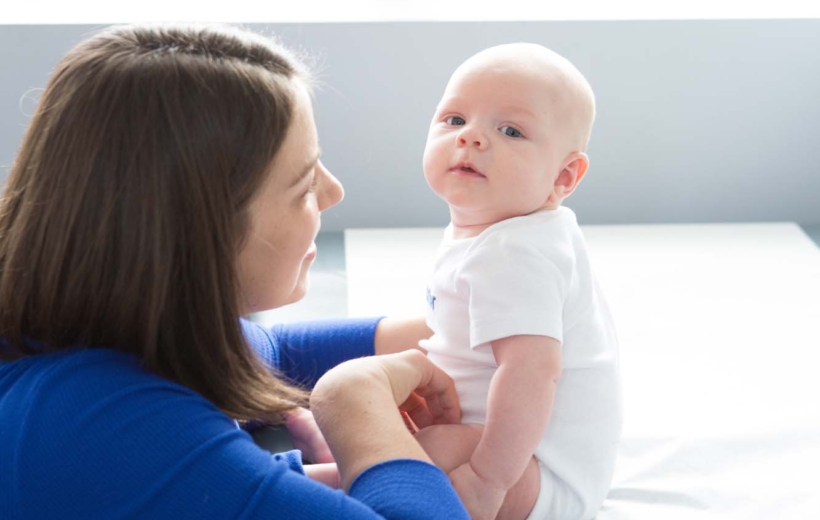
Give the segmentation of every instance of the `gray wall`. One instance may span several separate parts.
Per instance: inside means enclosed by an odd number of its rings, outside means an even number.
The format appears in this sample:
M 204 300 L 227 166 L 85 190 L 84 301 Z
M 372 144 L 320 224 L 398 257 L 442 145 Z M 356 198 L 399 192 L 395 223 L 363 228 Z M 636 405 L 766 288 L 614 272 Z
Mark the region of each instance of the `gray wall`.
M 279 34 L 287 45 L 303 48 L 318 59 L 324 86 L 318 93 L 317 121 L 325 163 L 346 186 L 346 201 L 323 216 L 324 231 L 355 227 L 439 226 L 447 221 L 446 207 L 426 187 L 420 165 L 429 119 L 452 69 L 481 48 L 503 42 L 528 41 L 543 43 L 569 58 L 587 76 L 597 95 L 599 113 L 589 151 L 593 163 L 587 178 L 568 202 L 584 224 L 614 223 L 787 221 L 820 224 L 820 20 L 753 20 L 745 21 L 703 21 L 295 24 L 248 25 L 258 31 Z M 90 26 L 0 26 L 0 166 L 11 164 L 33 106 L 29 90 L 43 85 L 60 56 L 94 27 Z

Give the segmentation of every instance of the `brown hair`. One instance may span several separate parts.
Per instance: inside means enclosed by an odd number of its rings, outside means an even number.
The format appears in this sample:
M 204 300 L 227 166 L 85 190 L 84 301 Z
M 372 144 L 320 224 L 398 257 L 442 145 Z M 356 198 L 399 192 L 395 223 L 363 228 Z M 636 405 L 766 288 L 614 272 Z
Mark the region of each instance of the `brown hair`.
M 305 392 L 273 376 L 248 346 L 241 331 L 236 258 L 250 227 L 248 207 L 267 175 L 292 119 L 294 81 L 310 82 L 305 67 L 287 51 L 262 36 L 227 27 L 127 26 L 108 29 L 75 46 L 60 62 L 48 82 L 11 171 L 0 208 L 0 334 L 5 344 L 0 353 L 6 360 L 75 345 L 112 348 L 137 355 L 147 368 L 198 392 L 235 418 L 279 421 L 280 413 L 304 402 Z

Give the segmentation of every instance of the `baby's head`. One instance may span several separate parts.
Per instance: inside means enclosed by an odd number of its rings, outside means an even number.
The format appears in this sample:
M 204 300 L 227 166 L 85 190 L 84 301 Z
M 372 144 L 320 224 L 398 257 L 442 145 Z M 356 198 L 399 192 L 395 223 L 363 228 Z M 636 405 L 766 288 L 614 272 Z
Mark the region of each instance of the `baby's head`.
M 536 44 L 516 43 L 489 48 L 469 58 L 451 76 L 431 123 L 424 155 L 424 174 L 432 190 L 449 204 L 453 223 L 457 226 L 483 227 L 505 219 L 528 214 L 541 209 L 555 209 L 575 188 L 587 171 L 588 159 L 585 153 L 595 113 L 594 95 L 587 81 L 569 61 L 545 47 Z

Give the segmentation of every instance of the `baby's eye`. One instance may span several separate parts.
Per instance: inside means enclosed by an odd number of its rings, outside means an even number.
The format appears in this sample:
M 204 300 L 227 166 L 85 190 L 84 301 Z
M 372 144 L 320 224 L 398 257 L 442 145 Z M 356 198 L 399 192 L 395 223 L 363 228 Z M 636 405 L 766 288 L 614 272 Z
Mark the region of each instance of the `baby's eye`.
M 523 137 L 522 133 L 518 130 L 513 127 L 509 126 L 504 126 L 499 129 L 508 137 L 518 138 Z
M 466 122 L 462 117 L 456 116 L 453 116 L 449 117 L 445 120 L 447 124 L 454 126 L 460 126 L 465 124 Z

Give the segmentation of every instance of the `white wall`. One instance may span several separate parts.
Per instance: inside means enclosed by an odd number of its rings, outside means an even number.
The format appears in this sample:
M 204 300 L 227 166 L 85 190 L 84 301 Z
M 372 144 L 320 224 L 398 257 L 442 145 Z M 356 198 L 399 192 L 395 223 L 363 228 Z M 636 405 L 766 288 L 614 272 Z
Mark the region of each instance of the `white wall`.
M 588 78 L 597 95 L 598 117 L 589 151 L 592 163 L 588 177 L 568 202 L 583 223 L 796 221 L 807 225 L 820 222 L 820 20 L 749 20 L 741 21 L 585 21 L 569 22 L 280 24 L 248 25 L 253 29 L 281 35 L 286 44 L 303 48 L 319 59 L 324 87 L 318 92 L 317 121 L 326 165 L 345 183 L 346 201 L 323 216 L 324 231 L 356 227 L 393 227 L 443 225 L 447 218 L 446 208 L 427 188 L 421 172 L 421 158 L 429 120 L 450 73 L 461 61 L 484 47 L 510 41 L 530 41 L 545 44 L 573 61 Z M 31 87 L 42 87 L 58 58 L 94 26 L 0 26 L 0 166 L 11 164 L 33 105 L 22 97 Z

